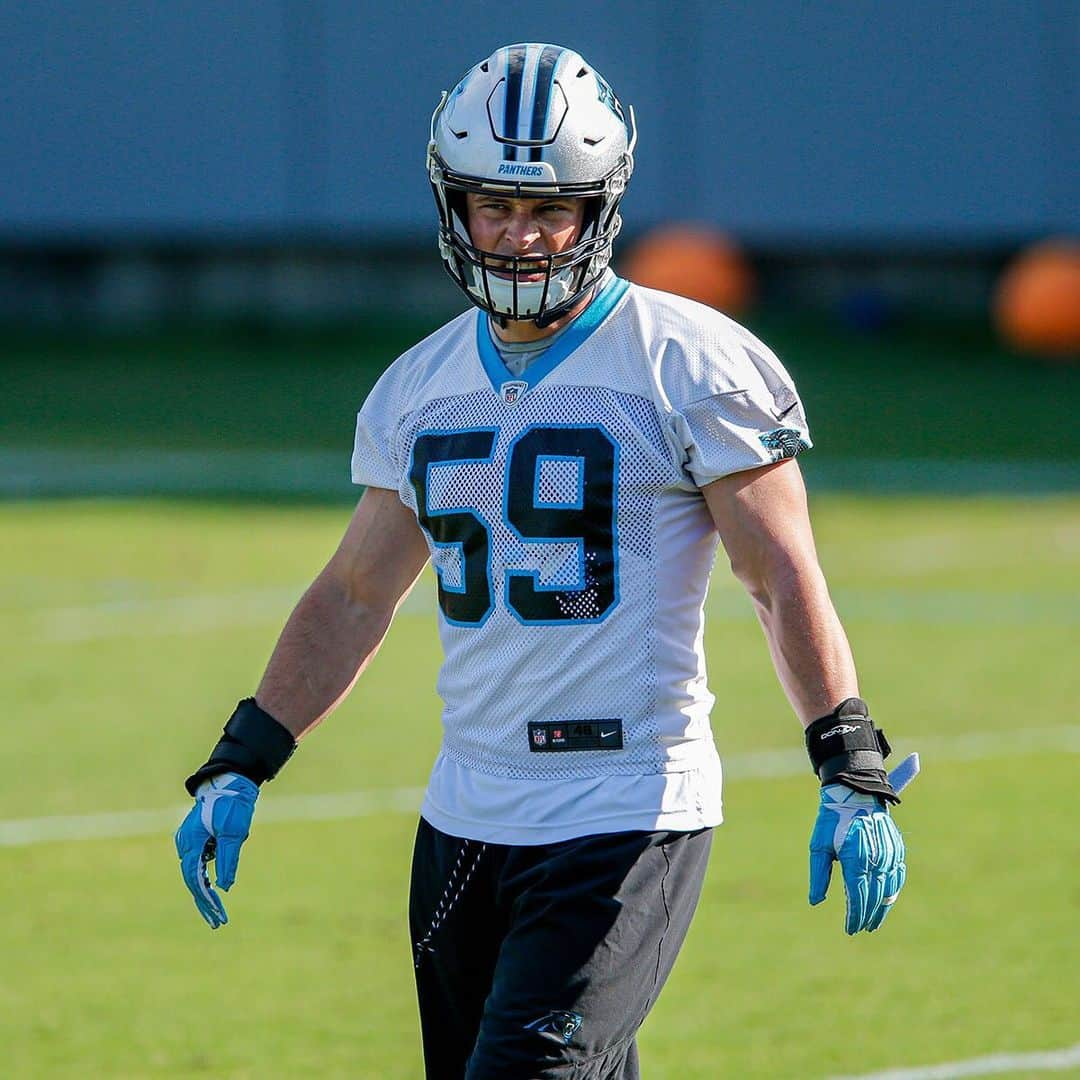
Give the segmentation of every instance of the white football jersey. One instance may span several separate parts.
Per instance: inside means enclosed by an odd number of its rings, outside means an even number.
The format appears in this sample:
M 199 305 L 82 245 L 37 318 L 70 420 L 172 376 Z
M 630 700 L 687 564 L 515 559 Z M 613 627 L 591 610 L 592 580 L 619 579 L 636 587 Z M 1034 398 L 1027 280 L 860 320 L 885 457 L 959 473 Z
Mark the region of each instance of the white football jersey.
M 702 644 L 705 597 L 718 539 L 700 488 L 719 477 L 789 457 L 810 444 L 803 409 L 789 377 L 773 353 L 745 329 L 711 308 L 610 277 L 586 310 L 517 378 L 509 373 L 493 344 L 487 315 L 469 310 L 405 353 L 385 372 L 359 412 L 352 470 L 354 482 L 396 490 L 426 533 L 438 582 L 439 623 L 445 658 L 437 685 L 444 704 L 442 746 L 422 812 L 438 829 L 488 842 L 541 843 L 602 831 L 703 827 L 720 821 L 719 765 L 708 722 L 711 705 Z

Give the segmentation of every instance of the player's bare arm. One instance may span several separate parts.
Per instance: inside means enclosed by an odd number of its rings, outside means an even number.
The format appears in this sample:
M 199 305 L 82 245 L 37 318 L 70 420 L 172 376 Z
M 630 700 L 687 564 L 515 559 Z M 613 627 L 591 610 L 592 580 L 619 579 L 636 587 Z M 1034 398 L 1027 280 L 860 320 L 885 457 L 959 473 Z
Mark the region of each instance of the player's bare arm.
M 335 553 L 302 597 L 284 627 L 255 695 L 256 703 L 298 738 L 324 718 L 346 695 L 379 648 L 398 606 L 412 587 L 428 558 L 428 548 L 414 514 L 402 504 L 396 491 L 369 487 L 361 498 Z
M 807 507 L 806 493 L 798 463 L 790 459 L 718 479 L 705 487 L 703 493 L 734 572 L 752 598 L 779 680 L 804 727 L 832 710 L 841 701 L 859 695 L 856 672 L 847 638 L 834 608 L 818 560 Z
M 834 861 L 841 863 L 846 895 L 845 930 L 850 934 L 878 929 L 898 896 L 906 875 L 904 843 L 886 807 L 910 776 L 913 757 L 887 778 L 882 764 L 889 747 L 858 694 L 856 671 L 849 644 L 831 601 L 817 557 L 801 473 L 792 459 L 720 478 L 702 490 L 734 571 L 753 599 L 779 679 L 805 729 L 808 753 L 822 784 L 819 810 L 810 844 L 810 904 L 825 900 Z
M 297 738 L 323 718 L 345 696 L 380 645 L 396 610 L 427 560 L 428 550 L 414 516 L 401 504 L 395 491 L 367 488 L 334 555 L 303 596 L 283 629 L 256 695 L 240 702 L 206 763 L 187 779 L 185 787 L 197 800 L 175 836 L 183 877 L 199 912 L 213 930 L 229 921 L 220 897 L 212 886 L 207 865 L 213 860 L 218 888 L 228 891 L 235 879 L 241 846 L 248 836 L 260 785 L 275 776 L 296 748 Z

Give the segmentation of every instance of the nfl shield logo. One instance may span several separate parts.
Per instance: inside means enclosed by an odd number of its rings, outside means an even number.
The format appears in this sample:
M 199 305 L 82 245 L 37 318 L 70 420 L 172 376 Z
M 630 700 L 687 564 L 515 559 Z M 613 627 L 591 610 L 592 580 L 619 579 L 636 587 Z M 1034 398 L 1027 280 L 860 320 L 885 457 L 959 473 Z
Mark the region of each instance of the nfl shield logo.
M 546 745 L 547 738 L 545 729 L 538 728 L 533 730 L 532 735 L 532 740 L 536 746 L 542 746 Z
M 509 381 L 502 384 L 500 389 L 501 397 L 505 404 L 512 405 L 518 401 L 527 388 L 528 384 L 523 381 Z

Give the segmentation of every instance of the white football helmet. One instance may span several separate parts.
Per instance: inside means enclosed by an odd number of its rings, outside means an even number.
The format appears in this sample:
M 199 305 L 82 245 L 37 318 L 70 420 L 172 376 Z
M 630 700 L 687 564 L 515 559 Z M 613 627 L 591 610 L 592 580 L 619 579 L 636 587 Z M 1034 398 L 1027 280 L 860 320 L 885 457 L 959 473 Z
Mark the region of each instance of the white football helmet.
M 439 252 L 450 275 L 473 303 L 500 321 L 529 319 L 545 327 L 570 308 L 596 283 L 610 262 L 613 242 L 621 227 L 618 206 L 632 171 L 636 132 L 632 108 L 625 111 L 606 81 L 575 51 L 551 44 L 525 43 L 503 47 L 469 71 L 450 94 L 445 92 L 432 117 L 427 166 L 440 217 Z M 468 229 L 465 198 L 468 191 L 513 197 L 586 198 L 584 222 L 576 245 L 553 256 L 520 258 L 494 255 L 473 245 Z M 541 281 L 518 280 L 524 273 L 545 275 Z

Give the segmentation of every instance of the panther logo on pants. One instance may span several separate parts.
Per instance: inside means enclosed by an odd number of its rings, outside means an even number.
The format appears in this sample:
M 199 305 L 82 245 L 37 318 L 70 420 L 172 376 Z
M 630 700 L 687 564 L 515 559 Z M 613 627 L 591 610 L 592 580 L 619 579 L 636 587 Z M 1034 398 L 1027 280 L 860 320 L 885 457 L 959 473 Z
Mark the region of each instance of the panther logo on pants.
M 525 1025 L 525 1030 L 532 1030 L 547 1037 L 554 1037 L 561 1040 L 568 1045 L 582 1024 L 584 1018 L 577 1013 L 566 1011 L 552 1011 Z

